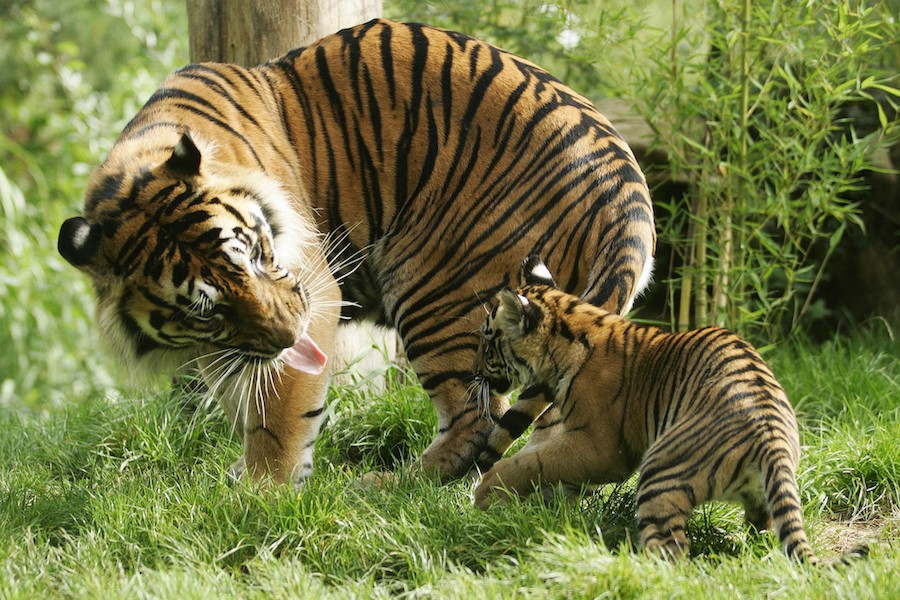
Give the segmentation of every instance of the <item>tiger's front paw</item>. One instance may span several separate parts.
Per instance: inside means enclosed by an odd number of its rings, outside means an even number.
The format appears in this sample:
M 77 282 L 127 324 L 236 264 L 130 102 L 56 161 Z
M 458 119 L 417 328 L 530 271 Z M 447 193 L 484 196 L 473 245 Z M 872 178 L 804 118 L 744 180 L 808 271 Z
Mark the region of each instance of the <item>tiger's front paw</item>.
M 245 457 L 241 457 L 231 465 L 226 472 L 229 481 L 233 487 L 239 488 L 243 486 L 255 486 L 262 490 L 273 489 L 280 485 L 290 485 L 294 492 L 299 492 L 312 473 L 311 467 L 298 466 L 286 477 L 280 472 L 272 472 L 264 469 L 258 470 L 251 470 L 247 468 Z

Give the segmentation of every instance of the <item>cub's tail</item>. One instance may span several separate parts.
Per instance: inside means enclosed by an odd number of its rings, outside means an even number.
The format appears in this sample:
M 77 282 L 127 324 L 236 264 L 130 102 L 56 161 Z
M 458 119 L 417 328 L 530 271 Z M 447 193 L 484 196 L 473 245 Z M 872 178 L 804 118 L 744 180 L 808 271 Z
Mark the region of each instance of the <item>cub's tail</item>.
M 827 566 L 847 566 L 853 561 L 867 557 L 869 553 L 868 545 L 860 544 L 849 550 L 836 560 L 821 561 L 811 548 L 803 523 L 801 506 L 794 468 L 786 456 L 775 459 L 766 471 L 766 492 L 775 530 L 786 554 L 798 562 L 815 565 L 820 564 Z
M 801 506 L 793 461 L 786 454 L 775 457 L 764 471 L 765 477 L 765 490 L 774 527 L 785 553 L 790 557 L 802 563 L 817 564 L 819 559 L 812 550 L 804 527 Z

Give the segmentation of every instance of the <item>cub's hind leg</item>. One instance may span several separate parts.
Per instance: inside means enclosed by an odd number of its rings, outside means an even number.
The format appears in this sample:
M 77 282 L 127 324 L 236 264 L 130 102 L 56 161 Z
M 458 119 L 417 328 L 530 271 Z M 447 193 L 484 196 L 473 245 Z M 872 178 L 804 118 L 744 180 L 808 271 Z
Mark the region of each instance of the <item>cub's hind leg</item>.
M 692 452 L 684 446 L 689 443 L 691 427 L 682 426 L 670 429 L 654 442 L 642 460 L 636 491 L 637 521 L 641 549 L 673 557 L 689 556 L 689 543 L 686 533 L 686 522 L 694 508 L 708 500 L 707 493 L 708 488 L 707 469 L 691 464 L 695 456 L 703 457 L 707 454 Z
M 673 480 L 666 489 L 646 489 L 639 484 L 637 492 L 637 522 L 640 538 L 640 547 L 647 551 L 675 557 L 689 556 L 689 543 L 685 530 L 687 520 L 694 508 L 693 491 Z
M 749 530 L 752 535 L 756 535 L 770 528 L 772 523 L 771 516 L 769 512 L 767 500 L 761 488 L 758 493 L 752 492 L 745 492 L 741 494 L 742 502 L 745 512 L 745 521 Z

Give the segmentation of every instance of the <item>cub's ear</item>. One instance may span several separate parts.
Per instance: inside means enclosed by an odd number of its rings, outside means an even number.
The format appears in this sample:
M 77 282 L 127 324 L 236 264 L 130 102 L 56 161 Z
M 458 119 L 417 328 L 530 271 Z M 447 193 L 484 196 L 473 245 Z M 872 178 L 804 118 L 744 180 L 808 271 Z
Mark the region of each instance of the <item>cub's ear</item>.
M 546 285 L 558 289 L 558 286 L 553 278 L 551 273 L 540 257 L 532 255 L 526 258 L 521 265 L 520 274 L 521 285 Z
M 93 261 L 97 253 L 99 233 L 98 228 L 92 228 L 83 217 L 74 217 L 65 221 L 61 227 L 58 240 L 58 251 L 69 263 L 76 267 L 84 267 Z
M 173 149 L 171 157 L 166 162 L 166 166 L 180 176 L 187 177 L 199 175 L 199 171 L 201 160 L 201 153 L 192 139 L 189 133 L 185 131 Z
M 528 334 L 535 330 L 540 323 L 543 317 L 541 309 L 526 298 L 507 288 L 500 292 L 498 315 L 502 331 L 512 337 L 520 337 Z

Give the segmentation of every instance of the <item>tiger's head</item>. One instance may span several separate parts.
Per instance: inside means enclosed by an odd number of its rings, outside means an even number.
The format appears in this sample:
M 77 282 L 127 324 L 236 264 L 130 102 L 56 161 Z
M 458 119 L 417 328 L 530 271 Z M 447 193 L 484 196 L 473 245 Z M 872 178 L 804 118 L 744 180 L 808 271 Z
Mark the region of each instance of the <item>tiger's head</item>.
M 557 331 L 555 314 L 544 301 L 547 295 L 564 295 L 558 288 L 549 270 L 538 257 L 528 257 L 521 267 L 521 286 L 519 290 L 504 289 L 496 296 L 496 303 L 481 329 L 481 336 L 474 363 L 473 370 L 477 384 L 495 394 L 504 395 L 521 388 L 539 382 L 552 366 L 549 354 L 549 345 L 553 343 L 553 333 Z
M 159 128 L 134 139 L 120 139 L 106 160 L 91 176 L 85 198 L 84 215 L 69 219 L 61 226 L 58 249 L 67 261 L 91 277 L 97 298 L 96 318 L 103 336 L 134 375 L 174 372 L 196 358 L 208 357 L 206 361 L 266 365 L 283 361 L 294 368 L 312 373 L 321 372 L 326 358 L 305 333 L 313 312 L 310 305 L 310 286 L 316 286 L 313 269 L 304 263 L 304 247 L 318 245 L 317 235 L 291 208 L 279 186 L 261 172 L 214 161 L 215 147 L 191 135 L 185 128 Z

